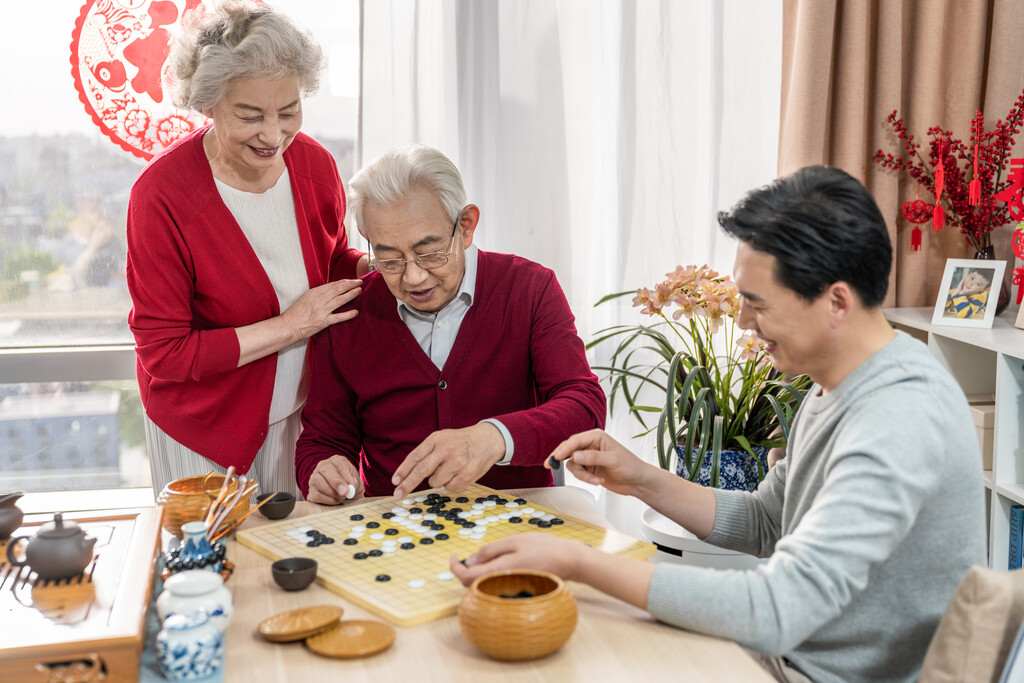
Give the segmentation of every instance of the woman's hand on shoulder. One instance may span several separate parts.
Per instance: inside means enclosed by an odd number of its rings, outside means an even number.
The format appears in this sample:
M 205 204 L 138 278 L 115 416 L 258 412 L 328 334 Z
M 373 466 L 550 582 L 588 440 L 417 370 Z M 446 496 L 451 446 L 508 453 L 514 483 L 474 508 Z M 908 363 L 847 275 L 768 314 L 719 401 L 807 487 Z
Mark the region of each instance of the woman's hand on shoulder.
M 348 320 L 358 315 L 356 310 L 335 313 L 336 310 L 354 300 L 362 292 L 362 282 L 358 280 L 340 280 L 316 287 L 307 291 L 286 310 L 281 314 L 281 318 L 289 325 L 296 337 L 296 341 L 309 338 L 330 325 Z

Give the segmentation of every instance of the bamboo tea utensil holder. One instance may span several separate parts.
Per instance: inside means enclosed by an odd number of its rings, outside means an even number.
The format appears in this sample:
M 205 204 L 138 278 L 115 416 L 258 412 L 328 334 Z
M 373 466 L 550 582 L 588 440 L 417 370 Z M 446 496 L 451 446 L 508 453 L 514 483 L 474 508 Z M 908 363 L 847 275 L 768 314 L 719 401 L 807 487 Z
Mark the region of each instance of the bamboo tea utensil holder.
M 182 538 L 181 525 L 186 522 L 205 519 L 224 482 L 224 475 L 214 474 L 193 476 L 175 480 L 167 484 L 157 497 L 157 504 L 164 508 L 163 528 L 178 538 Z M 248 496 L 241 496 L 218 526 L 219 530 L 225 528 L 248 511 L 250 505 Z M 228 483 L 226 495 L 236 493 L 239 484 L 236 478 Z M 208 487 L 204 488 L 204 478 L 208 483 Z

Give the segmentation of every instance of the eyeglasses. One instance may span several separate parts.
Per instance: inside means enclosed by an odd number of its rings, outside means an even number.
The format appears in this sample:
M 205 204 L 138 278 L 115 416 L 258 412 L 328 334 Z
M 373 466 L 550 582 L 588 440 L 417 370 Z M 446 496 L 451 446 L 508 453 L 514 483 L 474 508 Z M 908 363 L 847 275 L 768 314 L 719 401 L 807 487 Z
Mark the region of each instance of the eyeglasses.
M 398 275 L 404 273 L 407 263 L 414 262 L 420 269 L 430 270 L 439 268 L 447 264 L 454 249 L 455 234 L 461 215 L 456 217 L 452 228 L 451 241 L 447 252 L 441 251 L 416 256 L 412 259 L 371 259 L 370 266 L 386 275 Z

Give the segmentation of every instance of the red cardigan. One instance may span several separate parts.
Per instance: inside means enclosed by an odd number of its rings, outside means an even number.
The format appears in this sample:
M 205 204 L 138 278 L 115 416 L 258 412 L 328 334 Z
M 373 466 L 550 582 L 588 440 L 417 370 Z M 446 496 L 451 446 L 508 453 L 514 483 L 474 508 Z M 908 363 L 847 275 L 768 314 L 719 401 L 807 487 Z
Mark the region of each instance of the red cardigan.
M 515 443 L 512 464 L 492 467 L 478 482 L 496 488 L 551 486 L 551 473 L 540 465 L 556 445 L 574 433 L 605 425 L 606 397 L 590 368 L 566 298 L 551 270 L 519 257 L 480 251 L 474 298 L 444 368 L 439 372 L 398 315 L 397 302 L 378 272 L 366 276 L 363 294 L 348 306 L 360 310 L 353 320 L 332 326 L 314 337 L 313 373 L 296 454 L 296 477 L 303 494 L 308 494 L 309 478 L 319 461 L 340 453 L 360 468 L 367 496 L 392 495 L 391 475 L 414 447 L 436 430 L 471 426 L 487 418 L 498 418 L 508 429 Z
M 127 220 L 127 281 L 133 304 L 128 321 L 136 340 L 137 372 L 142 401 L 149 418 L 176 441 L 225 467 L 233 464 L 240 473 L 247 472 L 266 436 L 276 368 L 276 353 L 238 368 L 239 346 L 234 328 L 265 320 L 281 313 L 275 291 L 243 232 L 221 199 L 202 145 L 205 128 L 191 134 L 153 159 L 142 172 L 131 190 Z M 332 156 L 309 136 L 299 133 L 284 154 L 295 204 L 299 236 L 311 289 L 332 280 L 354 277 L 360 253 L 348 248 L 343 222 L 346 205 L 341 182 Z

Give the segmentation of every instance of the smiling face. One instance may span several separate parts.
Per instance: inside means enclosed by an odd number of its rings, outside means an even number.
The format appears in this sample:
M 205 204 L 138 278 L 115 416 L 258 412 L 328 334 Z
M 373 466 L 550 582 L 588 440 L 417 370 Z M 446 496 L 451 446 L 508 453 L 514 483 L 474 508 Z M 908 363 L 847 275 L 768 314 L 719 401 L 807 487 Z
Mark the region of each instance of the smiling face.
M 969 273 L 964 279 L 963 290 L 963 294 L 973 294 L 982 292 L 989 288 L 991 282 L 978 271 L 974 270 Z
M 238 78 L 230 82 L 224 96 L 212 110 L 205 113 L 213 119 L 213 136 L 207 136 L 204 142 L 215 177 L 239 189 L 252 192 L 262 192 L 275 182 L 284 168 L 283 154 L 301 128 L 302 120 L 299 81 L 295 75 L 272 80 L 254 77 Z
M 809 302 L 778 282 L 775 277 L 776 258 L 741 241 L 738 248 L 734 269 L 734 278 L 742 299 L 740 314 L 737 320 L 740 327 L 753 331 L 764 341 L 773 365 L 777 370 L 790 374 L 806 373 L 816 380 L 824 376 L 832 362 L 828 297 L 823 295 Z
M 362 231 L 369 242 L 376 259 L 407 259 L 404 272 L 396 274 L 381 273 L 393 295 L 414 309 L 427 313 L 437 313 L 456 296 L 465 272 L 465 249 L 471 245 L 478 215 L 477 208 L 471 205 L 463 209 L 453 242 L 452 235 L 452 223 L 434 193 L 425 189 L 416 189 L 397 204 L 390 206 L 367 204 L 362 209 Z M 446 265 L 428 270 L 418 267 L 412 259 L 429 253 L 446 252 L 452 249 Z

